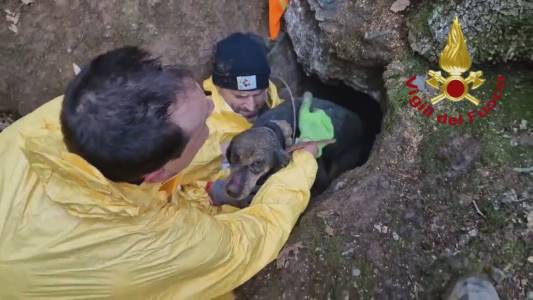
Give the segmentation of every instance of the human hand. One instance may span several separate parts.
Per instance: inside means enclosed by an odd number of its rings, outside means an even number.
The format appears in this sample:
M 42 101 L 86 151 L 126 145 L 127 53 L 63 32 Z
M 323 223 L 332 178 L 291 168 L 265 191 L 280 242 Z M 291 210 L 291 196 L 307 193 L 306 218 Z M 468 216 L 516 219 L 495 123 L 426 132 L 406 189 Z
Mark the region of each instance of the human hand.
M 303 97 L 304 99 L 299 111 L 299 122 L 298 126 L 300 131 L 300 141 L 307 142 L 315 142 L 334 139 L 334 128 L 330 117 L 321 109 L 317 109 L 311 110 L 313 98 L 312 94 L 309 92 L 305 92 Z M 321 143 L 309 144 L 304 147 L 311 151 L 314 146 L 318 148 L 317 158 L 321 156 L 322 150 L 329 143 L 325 143 Z
M 330 139 L 326 140 L 313 141 L 305 142 L 301 142 L 289 147 L 287 152 L 292 152 L 301 149 L 309 152 L 316 158 L 320 157 L 319 156 L 319 148 L 336 142 L 336 140 L 334 139 Z

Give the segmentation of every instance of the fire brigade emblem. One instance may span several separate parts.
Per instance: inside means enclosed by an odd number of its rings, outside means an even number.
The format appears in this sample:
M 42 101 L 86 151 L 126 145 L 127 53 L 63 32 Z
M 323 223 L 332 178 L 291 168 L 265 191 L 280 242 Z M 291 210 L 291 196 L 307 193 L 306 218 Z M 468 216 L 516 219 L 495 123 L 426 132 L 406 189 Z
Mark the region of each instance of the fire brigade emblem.
M 463 78 L 462 74 L 469 70 L 472 64 L 472 60 L 468 51 L 466 40 L 464 37 L 461 26 L 457 17 L 455 17 L 448 36 L 448 42 L 440 56 L 439 63 L 440 68 L 448 73 L 448 77 L 443 76 L 440 71 L 429 71 L 426 83 L 435 89 L 440 90 L 442 93 L 436 96 L 431 99 L 431 103 L 434 105 L 445 99 L 448 99 L 454 102 L 458 102 L 466 99 L 477 106 L 481 101 L 469 93 L 470 89 L 474 90 L 480 87 L 485 81 L 482 77 L 483 71 L 470 71 L 467 79 Z

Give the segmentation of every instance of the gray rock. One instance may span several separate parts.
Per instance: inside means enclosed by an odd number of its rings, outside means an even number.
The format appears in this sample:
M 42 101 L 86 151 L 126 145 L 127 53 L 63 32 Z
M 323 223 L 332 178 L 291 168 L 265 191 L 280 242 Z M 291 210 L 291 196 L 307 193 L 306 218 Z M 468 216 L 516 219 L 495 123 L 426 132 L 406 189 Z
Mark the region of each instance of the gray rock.
M 365 1 L 332 0 L 328 1 L 304 0 L 291 1 L 285 16 L 286 25 L 297 55 L 306 72 L 314 74 L 325 82 L 332 80 L 339 80 L 356 89 L 366 92 L 379 99 L 382 92 L 380 86 L 382 70 L 405 45 L 401 38 L 401 32 L 403 21 L 401 16 L 390 11 L 391 1 L 382 0 L 374 1 L 371 6 Z
M 461 280 L 456 283 L 449 295 L 449 296 L 444 299 L 451 300 L 498 300 L 500 299 L 493 285 L 487 280 L 477 277 L 472 276 Z
M 482 1 L 472 0 L 462 1 L 425 1 L 419 5 L 417 11 L 408 23 L 409 31 L 409 40 L 411 48 L 424 56 L 431 61 L 438 62 L 438 57 L 446 44 L 448 33 L 454 17 L 458 16 L 474 63 L 520 61 L 533 61 L 533 9 L 533 5 L 530 1 L 512 0 L 505 1 L 495 0 Z

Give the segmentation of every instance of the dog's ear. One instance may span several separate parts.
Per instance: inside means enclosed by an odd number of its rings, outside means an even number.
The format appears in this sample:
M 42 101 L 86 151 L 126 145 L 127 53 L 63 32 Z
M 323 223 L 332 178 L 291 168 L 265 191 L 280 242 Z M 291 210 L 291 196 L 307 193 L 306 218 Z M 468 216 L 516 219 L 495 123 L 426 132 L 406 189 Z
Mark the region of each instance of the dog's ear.
M 272 120 L 271 122 L 275 123 L 281 130 L 282 131 L 284 136 L 286 148 L 292 145 L 292 137 L 293 129 L 291 125 L 287 121 L 283 120 Z
M 232 163 L 231 158 L 232 149 L 233 143 L 233 139 L 226 148 L 225 155 L 227 162 Z
M 282 149 L 279 149 L 274 152 L 276 161 L 277 161 L 277 165 L 281 168 L 285 167 L 290 161 L 290 157 L 291 159 L 290 153 Z

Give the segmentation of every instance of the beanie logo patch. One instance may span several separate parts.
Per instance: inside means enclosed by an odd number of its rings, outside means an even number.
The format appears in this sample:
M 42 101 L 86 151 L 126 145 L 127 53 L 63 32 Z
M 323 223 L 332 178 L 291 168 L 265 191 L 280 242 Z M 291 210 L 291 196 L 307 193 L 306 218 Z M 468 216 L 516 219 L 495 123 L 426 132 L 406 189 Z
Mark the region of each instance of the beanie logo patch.
M 257 88 L 256 77 L 256 75 L 253 75 L 249 76 L 238 76 L 236 77 L 238 90 L 253 90 Z

